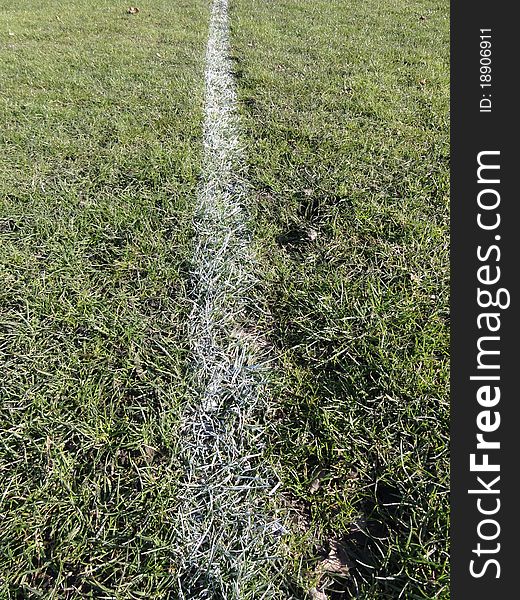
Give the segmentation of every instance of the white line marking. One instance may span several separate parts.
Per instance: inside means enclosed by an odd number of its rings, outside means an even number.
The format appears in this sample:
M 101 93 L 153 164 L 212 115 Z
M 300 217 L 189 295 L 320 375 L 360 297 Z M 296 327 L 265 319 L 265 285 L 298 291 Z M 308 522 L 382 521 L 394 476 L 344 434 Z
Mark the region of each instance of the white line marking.
M 243 152 L 240 145 L 236 95 L 229 56 L 228 0 L 214 0 L 207 48 L 205 83 L 204 168 L 195 211 L 196 246 L 194 251 L 192 277 L 194 306 L 190 316 L 189 331 L 193 370 L 192 388 L 182 418 L 182 447 L 179 452 L 186 472 L 178 493 L 180 502 L 176 525 L 179 532 L 179 563 L 176 567 L 180 598 L 191 600 L 197 598 L 227 600 L 282 598 L 276 584 L 276 568 L 270 569 L 277 545 L 277 534 L 284 530 L 280 523 L 266 515 L 267 494 L 273 487 L 273 477 L 259 461 L 264 431 L 256 416 L 265 397 L 260 364 L 265 360 L 253 336 L 244 331 L 246 301 L 255 280 L 246 206 L 247 191 L 240 173 L 244 165 Z

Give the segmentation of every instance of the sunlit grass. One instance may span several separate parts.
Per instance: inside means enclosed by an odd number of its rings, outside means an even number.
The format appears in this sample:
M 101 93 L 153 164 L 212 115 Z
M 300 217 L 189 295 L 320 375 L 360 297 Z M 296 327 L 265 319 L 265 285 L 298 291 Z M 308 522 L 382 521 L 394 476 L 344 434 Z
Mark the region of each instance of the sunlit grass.
M 204 0 L 142 3 L 139 14 L 127 15 L 125 3 L 102 1 L 0 2 L 1 51 L 0 56 L 0 383 L 2 432 L 0 446 L 0 597 L 5 598 L 166 598 L 175 582 L 175 531 L 172 527 L 180 469 L 178 458 L 178 408 L 184 392 L 187 345 L 185 323 L 190 306 L 185 293 L 191 244 L 191 213 L 199 174 L 202 126 L 204 56 L 209 8 Z
M 257 251 L 263 258 L 263 283 L 258 294 L 258 322 L 279 358 L 274 385 L 272 459 L 283 475 L 286 501 L 296 516 L 291 550 L 302 596 L 312 583 L 327 589 L 331 598 L 446 598 L 448 594 L 448 491 L 449 479 L 448 332 L 449 14 L 447 2 L 284 0 L 273 2 L 234 0 L 233 5 L 233 49 L 249 157 L 249 170 L 257 201 Z M 331 579 L 321 571 L 333 548 L 341 548 L 344 576 Z

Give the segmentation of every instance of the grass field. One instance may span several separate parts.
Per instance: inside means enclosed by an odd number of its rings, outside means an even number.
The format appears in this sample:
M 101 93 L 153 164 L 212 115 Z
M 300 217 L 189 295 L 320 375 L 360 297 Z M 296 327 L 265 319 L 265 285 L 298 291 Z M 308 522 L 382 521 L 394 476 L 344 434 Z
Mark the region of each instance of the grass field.
M 126 15 L 126 5 L 108 1 L 0 1 L 2 49 L 0 56 L 0 238 L 0 336 L 1 372 L 0 515 L 0 598 L 165 598 L 174 578 L 175 533 L 169 523 L 176 506 L 178 409 L 183 395 L 186 353 L 187 275 L 191 230 L 191 213 L 200 167 L 204 57 L 210 11 L 204 0 L 157 0 L 142 7 L 137 16 Z
M 109 0 L 0 1 L 0 599 L 177 599 L 177 569 L 183 534 L 175 529 L 182 476 L 182 407 L 189 392 L 190 346 L 188 323 L 194 231 L 192 219 L 203 162 L 202 148 L 205 56 L 210 10 L 209 0 L 156 0 L 139 3 L 138 15 L 126 14 L 127 4 Z M 448 598 L 448 378 L 449 8 L 446 0 L 230 0 L 231 44 L 253 212 L 258 284 L 246 301 L 257 332 L 271 356 L 269 426 L 262 436 L 268 462 L 283 482 L 268 502 L 290 515 L 281 548 L 289 587 L 279 599 L 324 599 Z
M 448 417 L 448 358 L 449 9 L 445 0 L 338 1 L 334 0 L 236 0 L 232 5 L 232 42 L 249 157 L 249 172 L 256 195 L 256 240 L 263 267 L 263 284 L 258 293 L 259 323 L 279 357 L 274 386 L 272 457 L 283 475 L 286 500 L 301 528 L 292 548 L 304 589 L 313 578 L 327 585 L 327 570 L 336 570 L 335 598 L 448 598 Z

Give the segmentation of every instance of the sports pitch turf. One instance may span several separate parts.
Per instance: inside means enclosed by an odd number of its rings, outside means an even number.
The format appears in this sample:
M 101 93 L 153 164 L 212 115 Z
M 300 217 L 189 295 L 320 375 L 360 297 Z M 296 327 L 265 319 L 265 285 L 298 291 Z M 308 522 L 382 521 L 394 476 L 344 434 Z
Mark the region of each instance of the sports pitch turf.
M 189 290 L 193 240 L 192 216 L 202 164 L 204 65 L 210 8 L 206 0 L 156 0 L 141 4 L 138 15 L 128 15 L 121 1 L 0 0 L 0 599 L 175 598 L 178 531 L 171 530 L 183 466 L 179 463 L 180 417 L 187 390 Z M 231 46 L 251 194 L 258 281 L 247 316 L 273 356 L 265 460 L 283 481 L 272 501 L 289 514 L 289 531 L 281 539 L 288 589 L 280 597 L 303 600 L 313 586 L 331 599 L 448 598 L 448 379 L 449 9 L 446 0 L 230 0 Z
M 189 306 L 186 295 L 191 229 L 191 211 L 200 166 L 204 59 L 209 13 L 207 1 L 154 1 L 133 18 L 119 2 L 65 2 L 1 2 L 0 16 L 3 38 L 0 68 L 1 128 L 0 182 L 1 372 L 1 469 L 0 598 L 165 598 L 171 586 L 175 533 L 168 524 L 176 506 L 178 414 L 183 393 L 187 343 L 185 324 Z
M 293 560 L 310 561 L 307 569 L 319 579 L 320 565 L 334 549 L 344 554 L 349 577 L 331 587 L 362 598 L 447 598 L 448 564 L 449 406 L 448 402 L 449 84 L 449 10 L 446 1 L 377 1 L 283 0 L 276 2 L 237 0 L 232 3 L 232 45 L 249 156 L 249 173 L 256 196 L 256 236 L 264 281 L 258 294 L 260 329 L 266 333 L 278 356 L 273 413 L 272 457 L 283 473 L 287 502 L 301 519 L 301 536 L 295 540 Z

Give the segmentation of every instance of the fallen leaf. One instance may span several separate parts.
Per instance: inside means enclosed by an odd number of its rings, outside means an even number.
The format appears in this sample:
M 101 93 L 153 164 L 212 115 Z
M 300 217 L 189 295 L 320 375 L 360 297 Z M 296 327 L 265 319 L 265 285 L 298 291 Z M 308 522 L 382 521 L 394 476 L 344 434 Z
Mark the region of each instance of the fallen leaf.
M 156 454 L 156 450 L 148 445 L 144 445 L 143 447 L 144 449 L 145 459 L 148 464 L 154 463 L 153 462 L 154 458 Z
M 307 232 L 307 236 L 310 241 L 315 241 L 318 236 L 318 232 L 314 229 L 313 228 L 309 228 Z
M 309 489 L 309 493 L 313 494 L 317 492 L 320 487 L 320 480 L 319 478 L 315 478 L 310 485 Z
M 328 599 L 327 595 L 323 592 L 314 587 L 309 590 L 309 597 L 313 600 L 328 600 Z
M 349 571 L 348 556 L 345 548 L 338 542 L 333 540 L 329 542 L 330 546 L 330 549 L 327 556 L 320 564 L 320 569 L 326 572 L 341 575 L 347 575 Z
M 135 14 L 139 13 L 139 9 L 136 7 L 131 6 L 131 7 L 128 8 L 127 11 L 128 14 Z

